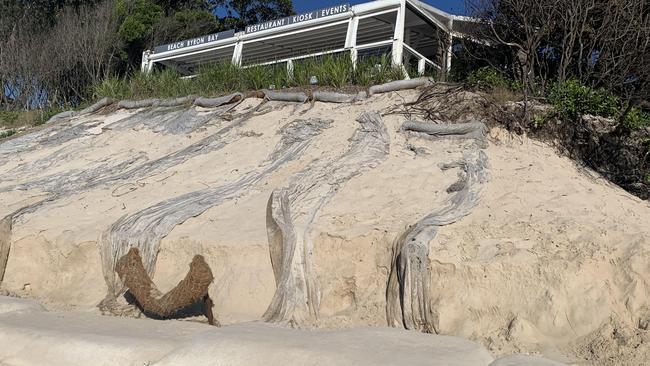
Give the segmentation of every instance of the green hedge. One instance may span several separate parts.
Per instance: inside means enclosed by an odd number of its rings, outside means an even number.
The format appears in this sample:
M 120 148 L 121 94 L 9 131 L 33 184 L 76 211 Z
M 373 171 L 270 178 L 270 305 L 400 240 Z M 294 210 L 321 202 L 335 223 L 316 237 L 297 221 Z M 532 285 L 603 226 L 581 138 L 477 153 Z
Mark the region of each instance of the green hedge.
M 241 68 L 228 63 L 221 63 L 204 66 L 198 72 L 196 77 L 184 80 L 173 68 L 154 72 L 149 75 L 138 73 L 127 79 L 119 78 L 108 78 L 93 87 L 95 98 L 108 97 L 119 99 L 164 98 L 184 96 L 193 94 L 209 96 L 238 91 L 256 90 L 272 88 L 276 89 L 309 85 L 313 75 L 317 78 L 319 86 L 328 86 L 340 88 L 350 85 L 369 86 L 403 78 L 401 69 L 392 68 L 390 56 L 374 56 L 360 59 L 355 70 L 348 54 L 343 55 L 328 55 L 316 58 L 294 61 L 293 77 L 289 75 L 285 64 Z

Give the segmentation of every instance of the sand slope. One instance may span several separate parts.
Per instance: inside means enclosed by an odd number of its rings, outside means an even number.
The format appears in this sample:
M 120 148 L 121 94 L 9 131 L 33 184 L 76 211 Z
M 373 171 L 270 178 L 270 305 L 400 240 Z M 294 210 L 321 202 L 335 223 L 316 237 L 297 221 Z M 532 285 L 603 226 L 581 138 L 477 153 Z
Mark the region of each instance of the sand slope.
M 220 322 L 228 324 L 259 320 L 273 298 L 276 285 L 267 236 L 267 203 L 273 190 L 286 186 L 309 167 L 330 167 L 344 156 L 359 125 L 356 119 L 366 111 L 381 111 L 416 96 L 414 91 L 380 95 L 353 105 L 296 105 L 273 102 L 259 107 L 259 100 L 246 100 L 231 111 L 173 107 L 95 114 L 62 122 L 38 132 L 0 143 L 0 219 L 11 214 L 13 224 L 9 240 L 11 248 L 1 288 L 41 301 L 48 309 L 97 312 L 96 305 L 106 297 L 108 279 L 102 269 L 102 240 L 111 227 L 132 218 L 140 233 L 161 229 L 152 268 L 154 280 L 162 291 L 177 284 L 194 254 L 204 254 L 216 278 L 210 290 Z M 643 339 L 649 319 L 650 261 L 650 206 L 557 155 L 551 147 L 525 138 L 513 137 L 496 128 L 491 131 L 486 148 L 490 178 L 483 189 L 478 205 L 462 220 L 441 228 L 429 247 L 427 270 L 436 331 L 479 341 L 496 355 L 517 352 L 540 352 L 562 361 L 588 359 L 605 364 L 626 363 L 606 357 L 620 344 L 603 327 L 608 324 L 629 340 Z M 410 226 L 440 206 L 451 195 L 446 190 L 458 180 L 458 169 L 443 171 L 439 166 L 460 159 L 473 141 L 425 138 L 401 132 L 405 117 L 385 114 L 381 119 L 388 134 L 389 149 L 381 163 L 333 183 L 333 196 L 311 213 L 307 235 L 317 294 L 317 317 L 306 316 L 303 327 L 338 328 L 386 325 L 386 288 L 391 268 L 395 240 Z M 297 142 L 281 132 L 289 126 L 305 126 L 305 121 L 321 121 L 318 129 Z M 198 199 L 189 206 L 176 206 L 188 197 Z M 175 209 L 200 205 L 200 210 Z

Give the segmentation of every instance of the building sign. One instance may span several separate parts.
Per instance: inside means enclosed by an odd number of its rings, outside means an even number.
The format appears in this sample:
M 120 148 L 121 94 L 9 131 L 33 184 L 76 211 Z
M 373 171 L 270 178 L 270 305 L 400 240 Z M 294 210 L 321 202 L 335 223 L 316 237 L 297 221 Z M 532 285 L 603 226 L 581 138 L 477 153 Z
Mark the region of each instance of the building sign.
M 293 24 L 300 23 L 312 20 L 326 17 L 348 12 L 351 8 L 349 4 L 342 4 L 309 12 L 287 17 L 282 19 L 274 20 L 254 25 L 246 26 L 245 32 L 248 34 L 276 28 Z
M 234 37 L 235 31 L 233 30 L 226 31 L 208 35 L 186 40 L 176 42 L 160 46 L 154 47 L 154 53 L 158 53 L 171 51 L 193 46 L 199 45 L 220 40 Z

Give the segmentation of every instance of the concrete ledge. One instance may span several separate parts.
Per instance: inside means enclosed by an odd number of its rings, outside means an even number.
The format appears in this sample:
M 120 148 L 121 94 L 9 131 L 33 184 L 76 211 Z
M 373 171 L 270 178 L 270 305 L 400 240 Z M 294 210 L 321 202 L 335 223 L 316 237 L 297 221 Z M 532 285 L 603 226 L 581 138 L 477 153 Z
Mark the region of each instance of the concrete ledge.
M 488 366 L 566 366 L 566 364 L 550 360 L 535 356 L 521 355 L 512 355 L 510 356 L 503 357 L 493 362 Z
M 390 328 L 368 328 L 332 331 L 298 330 L 261 323 L 248 323 L 222 328 L 218 328 L 190 321 L 164 321 L 110 317 L 86 313 L 22 312 L 14 311 L 0 315 L 0 359 L 3 363 L 21 365 L 135 365 L 257 365 L 281 366 L 304 365 L 394 365 L 487 366 L 493 359 L 489 352 L 479 344 L 458 338 L 432 335 Z M 0 304 L 13 304 L 13 300 L 1 298 Z
M 45 310 L 40 304 L 33 300 L 11 297 L 4 296 L 0 296 L 0 314 L 12 313 L 39 312 Z

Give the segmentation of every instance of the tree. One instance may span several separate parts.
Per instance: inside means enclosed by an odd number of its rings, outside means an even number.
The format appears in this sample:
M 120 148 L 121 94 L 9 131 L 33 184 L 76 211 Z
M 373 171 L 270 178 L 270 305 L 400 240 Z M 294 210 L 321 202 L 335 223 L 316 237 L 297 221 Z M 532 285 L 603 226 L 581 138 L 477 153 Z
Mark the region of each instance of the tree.
M 604 88 L 622 98 L 629 108 L 634 104 L 639 105 L 650 97 L 650 60 L 650 0 L 469 0 L 468 7 L 484 24 L 482 37 L 490 40 L 491 44 L 508 46 L 516 56 L 513 60 L 520 72 L 515 74 L 522 82 L 525 94 L 538 88 L 541 93 L 547 88 L 547 81 L 563 83 L 568 80 L 575 79 L 592 88 Z
M 259 23 L 266 21 L 280 18 L 295 14 L 294 8 L 291 0 L 207 0 L 214 14 L 224 13 L 220 20 L 227 29 L 236 29 L 240 30 L 244 29 L 247 25 Z
M 153 44 L 156 45 L 177 41 L 216 32 L 222 29 L 222 24 L 218 21 L 216 17 L 209 12 L 202 10 L 181 10 L 176 12 L 172 15 L 161 19 L 154 26 Z
M 7 38 L 3 39 L 0 48 L 0 81 L 4 90 L 2 102 L 4 109 L 31 109 L 48 105 L 76 104 L 88 97 L 92 83 L 98 82 L 110 72 L 110 66 L 115 54 L 117 24 L 111 1 L 97 4 L 67 5 L 57 11 L 54 25 L 45 31 L 38 30 L 40 26 L 29 23 L 15 23 Z

